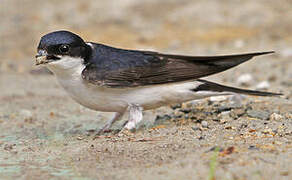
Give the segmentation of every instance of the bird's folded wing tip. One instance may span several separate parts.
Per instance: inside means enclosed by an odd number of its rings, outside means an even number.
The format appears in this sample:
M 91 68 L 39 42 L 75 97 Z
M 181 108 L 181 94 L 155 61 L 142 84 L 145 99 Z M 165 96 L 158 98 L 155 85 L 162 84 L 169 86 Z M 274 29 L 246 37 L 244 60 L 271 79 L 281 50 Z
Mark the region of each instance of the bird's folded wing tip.
M 263 53 L 267 54 L 271 54 L 276 52 L 274 51 L 267 51 Z
M 261 52 L 251 53 L 252 54 L 255 56 L 261 55 L 272 54 L 276 52 L 274 51 L 265 51 Z

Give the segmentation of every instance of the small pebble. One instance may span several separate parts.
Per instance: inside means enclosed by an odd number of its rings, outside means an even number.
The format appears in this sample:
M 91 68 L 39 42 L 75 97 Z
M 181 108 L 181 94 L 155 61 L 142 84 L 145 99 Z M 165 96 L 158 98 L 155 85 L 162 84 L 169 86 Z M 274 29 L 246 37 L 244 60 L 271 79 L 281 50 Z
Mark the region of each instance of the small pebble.
M 270 116 L 270 113 L 265 111 L 250 110 L 248 110 L 247 113 L 248 116 L 254 118 L 262 119 L 264 120 L 268 120 Z
M 270 85 L 268 81 L 264 81 L 260 82 L 258 85 L 257 83 L 256 89 L 260 90 L 264 90 L 269 88 L 270 86 Z
M 240 76 L 239 76 L 236 82 L 238 85 L 242 85 L 247 86 L 251 85 L 251 84 L 253 80 L 253 76 L 252 78 L 251 74 L 244 74 Z
M 23 110 L 20 110 L 19 115 L 24 118 L 25 121 L 31 121 L 33 119 L 33 115 L 31 111 L 25 109 L 21 109 Z
M 232 112 L 230 111 L 224 111 L 219 114 L 222 116 L 230 116 L 228 115 Z
M 230 115 L 232 116 L 230 117 L 237 118 L 245 114 L 245 109 L 241 108 L 243 109 L 234 109 L 232 110 Z
M 229 99 L 230 103 L 235 106 L 240 107 L 242 107 L 242 101 L 247 97 L 244 95 L 240 94 L 236 94 L 229 97 Z
M 202 127 L 207 128 L 208 126 L 208 122 L 206 121 L 202 121 L 201 123 Z
M 276 113 L 272 113 L 270 116 L 270 120 L 279 121 L 283 120 L 284 119 L 282 115 Z
M 170 106 L 172 107 L 170 108 L 174 109 L 181 108 L 181 104 L 175 104 Z
M 185 109 L 180 109 L 181 112 L 186 113 L 186 114 L 191 112 L 191 109 L 189 108 L 183 108 Z
M 79 137 L 78 135 L 77 140 L 83 140 L 83 139 L 80 135 Z
M 223 124 L 227 122 L 230 122 L 234 119 L 230 117 L 230 111 L 225 111 L 228 113 L 223 112 L 225 113 L 220 113 L 219 115 L 220 119 L 220 123 Z
M 193 131 L 195 131 L 202 130 L 198 127 L 194 126 L 195 127 L 191 127 Z
M 226 96 L 213 96 L 208 99 L 212 102 L 223 101 L 227 100 L 228 97 Z

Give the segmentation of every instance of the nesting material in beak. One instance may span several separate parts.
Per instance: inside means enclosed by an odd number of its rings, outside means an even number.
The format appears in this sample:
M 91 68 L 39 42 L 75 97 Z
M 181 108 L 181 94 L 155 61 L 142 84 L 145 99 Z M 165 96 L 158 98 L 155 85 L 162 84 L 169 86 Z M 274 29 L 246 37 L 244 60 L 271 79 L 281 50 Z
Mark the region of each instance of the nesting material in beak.
M 34 57 L 36 57 L 36 61 L 35 65 L 38 65 L 47 63 L 50 61 L 47 59 L 47 55 L 48 55 L 46 51 L 44 50 L 39 50 L 36 56 Z

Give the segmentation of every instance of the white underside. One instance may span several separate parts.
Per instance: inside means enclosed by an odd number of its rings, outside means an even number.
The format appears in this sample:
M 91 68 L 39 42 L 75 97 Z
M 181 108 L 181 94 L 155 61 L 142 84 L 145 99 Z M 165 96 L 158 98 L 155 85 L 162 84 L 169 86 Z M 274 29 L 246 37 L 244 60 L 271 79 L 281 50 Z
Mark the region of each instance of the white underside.
M 56 76 L 60 84 L 75 101 L 88 108 L 99 111 L 112 112 L 124 112 L 127 108 L 129 104 L 135 104 L 140 106 L 145 110 L 157 108 L 161 106 L 193 100 L 212 96 L 230 94 L 228 93 L 222 93 L 207 91 L 194 92 L 190 90 L 195 88 L 199 85 L 203 83 L 195 81 L 189 82 L 177 83 L 131 88 L 106 88 L 91 84 L 82 79 L 81 74 L 82 70 L 86 67 L 82 64 L 82 59 L 78 58 L 73 58 L 66 56 L 60 60 L 47 64 L 47 66 Z

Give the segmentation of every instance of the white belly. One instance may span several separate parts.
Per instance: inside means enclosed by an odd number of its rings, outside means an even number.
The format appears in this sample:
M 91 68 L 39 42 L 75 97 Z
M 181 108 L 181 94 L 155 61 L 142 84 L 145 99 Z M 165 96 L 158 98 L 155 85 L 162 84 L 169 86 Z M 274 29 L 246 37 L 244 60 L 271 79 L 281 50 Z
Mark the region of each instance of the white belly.
M 200 98 L 203 96 L 196 96 L 196 94 L 190 90 L 200 84 L 199 82 L 192 82 L 177 84 L 149 86 L 134 88 L 106 88 L 87 83 L 87 82 L 80 77 L 80 78 L 75 78 L 70 80 L 66 79 L 59 79 L 59 82 L 73 99 L 82 105 L 91 109 L 99 111 L 114 112 L 123 112 L 127 108 L 129 104 L 137 104 L 143 107 L 144 110 L 152 109 L 169 104 L 178 103 Z

